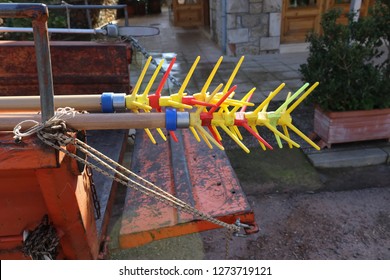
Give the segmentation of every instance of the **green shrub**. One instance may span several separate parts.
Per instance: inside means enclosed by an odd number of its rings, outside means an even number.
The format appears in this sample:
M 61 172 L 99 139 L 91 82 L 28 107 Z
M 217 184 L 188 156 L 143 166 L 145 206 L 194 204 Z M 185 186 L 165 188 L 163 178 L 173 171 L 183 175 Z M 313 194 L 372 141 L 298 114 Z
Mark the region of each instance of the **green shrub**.
M 389 62 L 390 14 L 389 1 L 377 1 L 367 17 L 361 18 L 357 21 L 353 21 L 353 14 L 348 14 L 348 24 L 344 25 L 336 22 L 341 15 L 341 10 L 331 10 L 323 14 L 321 22 L 323 32 L 319 34 L 313 33 L 308 34 L 307 40 L 310 44 L 307 63 L 301 65 L 300 70 L 304 80 L 310 83 L 320 82 L 319 86 L 309 99 L 325 110 L 336 111 L 361 110 L 390 107 L 390 69 Z
M 62 15 L 60 11 L 51 10 L 49 15 L 48 22 L 48 28 L 65 28 L 67 24 L 66 23 L 66 16 Z M 32 27 L 31 19 L 25 18 L 6 18 L 5 21 L 5 26 L 12 27 Z M 60 4 L 61 1 L 57 0 L 50 0 L 46 1 L 40 0 L 0 0 L 0 3 L 41 3 L 49 5 Z M 8 33 L 5 39 L 10 40 L 32 40 L 33 38 L 32 33 Z

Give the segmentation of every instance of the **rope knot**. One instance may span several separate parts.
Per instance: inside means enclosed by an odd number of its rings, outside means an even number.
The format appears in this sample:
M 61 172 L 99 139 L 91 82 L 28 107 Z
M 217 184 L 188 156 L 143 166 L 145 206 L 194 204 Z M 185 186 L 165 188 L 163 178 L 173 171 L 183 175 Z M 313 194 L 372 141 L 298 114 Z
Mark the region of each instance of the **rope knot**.
M 67 136 L 68 128 L 67 128 L 65 120 L 69 119 L 74 117 L 77 112 L 72 108 L 66 107 L 64 108 L 58 108 L 53 117 L 44 123 L 40 123 L 34 120 L 27 120 L 23 121 L 16 125 L 13 131 L 14 135 L 15 142 L 21 142 L 22 138 L 30 136 L 36 134 L 41 137 L 50 141 L 53 142 L 57 141 L 60 145 L 67 145 L 73 140 Z M 30 127 L 24 131 L 22 129 L 26 124 L 30 124 Z

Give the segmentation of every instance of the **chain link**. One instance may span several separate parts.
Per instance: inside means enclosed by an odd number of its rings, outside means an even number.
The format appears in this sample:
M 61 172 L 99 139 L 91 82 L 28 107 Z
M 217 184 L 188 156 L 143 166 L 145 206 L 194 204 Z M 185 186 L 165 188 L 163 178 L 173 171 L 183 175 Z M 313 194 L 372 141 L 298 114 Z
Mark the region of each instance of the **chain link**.
M 59 242 L 59 238 L 57 234 L 56 230 L 50 222 L 47 215 L 45 215 L 42 220 L 40 224 L 32 231 L 28 233 L 27 237 L 24 241 L 22 251 L 25 255 L 30 257 L 34 260 L 38 260 L 55 259 L 58 253 L 57 249 Z
M 96 217 L 97 220 L 101 218 L 101 207 L 99 199 L 97 193 L 95 184 L 93 178 L 93 174 L 92 169 L 88 166 L 86 166 L 86 174 L 89 179 L 92 197 L 95 211 Z

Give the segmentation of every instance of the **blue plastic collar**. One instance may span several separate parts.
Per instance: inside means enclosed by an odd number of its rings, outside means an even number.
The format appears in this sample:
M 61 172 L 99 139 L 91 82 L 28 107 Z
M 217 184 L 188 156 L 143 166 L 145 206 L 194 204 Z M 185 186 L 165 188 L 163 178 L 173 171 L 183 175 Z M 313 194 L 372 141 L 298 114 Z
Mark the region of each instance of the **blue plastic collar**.
M 114 93 L 112 92 L 103 92 L 101 96 L 101 104 L 102 112 L 105 113 L 112 113 L 114 112 L 113 101 Z
M 166 129 L 171 131 L 175 131 L 177 127 L 177 114 L 176 109 L 172 108 L 167 108 L 165 112 L 166 114 Z

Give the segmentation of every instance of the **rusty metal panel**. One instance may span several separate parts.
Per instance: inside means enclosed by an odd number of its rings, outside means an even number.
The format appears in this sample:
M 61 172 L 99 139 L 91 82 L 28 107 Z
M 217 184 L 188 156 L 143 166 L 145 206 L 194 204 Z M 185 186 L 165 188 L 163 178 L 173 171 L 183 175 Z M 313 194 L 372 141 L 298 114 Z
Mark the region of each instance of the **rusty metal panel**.
M 0 259 L 16 259 L 25 258 L 21 252 L 22 242 L 22 234 L 24 230 L 33 230 L 41 221 L 43 216 L 47 213 L 60 235 L 59 258 L 78 259 L 94 259 L 98 257 L 99 244 L 96 227 L 93 204 L 89 181 L 85 173 L 80 173 L 75 161 L 69 157 L 64 157 L 62 153 L 58 154 L 51 148 L 46 146 L 35 136 L 27 137 L 19 145 L 13 142 L 12 133 L 0 132 Z
M 17 170 L 13 167 L 8 170 L 0 170 L 0 259 L 22 259 L 27 258 L 21 253 L 22 243 L 22 234 L 24 230 L 33 231 L 40 223 L 43 216 L 47 214 L 54 225 L 60 238 L 59 253 L 58 258 L 77 259 L 86 259 L 97 258 L 99 246 L 96 236 L 96 229 L 89 183 L 84 174 L 80 175 L 74 174 L 70 158 L 65 158 L 58 168 Z M 20 154 L 17 159 L 21 163 L 24 157 Z
M 26 169 L 49 168 L 56 168 L 59 164 L 59 159 L 58 152 L 45 144 L 36 137 L 29 137 L 24 139 L 22 143 L 15 143 L 15 139 L 13 139 L 13 133 L 9 132 L 0 132 L 0 170 L 19 170 Z
M 160 143 L 156 145 L 151 144 L 144 132 L 138 131 L 132 162 L 132 170 L 160 187 L 200 210 L 221 220 L 233 224 L 239 217 L 243 223 L 255 224 L 254 215 L 241 188 L 238 180 L 225 153 L 218 150 L 209 150 L 204 143 L 198 143 L 185 131 L 176 133 L 179 139 L 179 143 L 173 142 Z M 217 228 L 218 226 L 205 221 L 200 221 L 190 215 L 179 211 L 141 193 L 128 189 L 123 212 L 119 241 L 122 248 L 127 248 L 139 246 L 157 240 Z
M 43 197 L 39 189 L 39 185 L 36 179 L 34 170 L 0 170 L 0 239 L 6 236 L 11 236 L 15 237 L 19 236 L 19 241 L 16 237 L 11 240 L 2 240 L 0 243 L 0 259 L 22 259 L 26 258 L 21 251 L 22 243 L 22 232 L 27 229 L 30 230 L 35 228 L 39 223 L 42 218 L 47 212 Z
M 68 42 L 52 41 L 50 44 L 54 86 L 54 93 L 57 95 L 72 94 L 99 94 L 103 92 L 123 92 L 128 93 L 130 89 L 129 72 L 128 66 L 131 58 L 131 46 L 125 43 L 89 42 Z M 39 95 L 35 53 L 33 42 L 5 41 L 0 41 L 0 90 L 0 95 L 4 96 L 13 95 Z
M 93 200 L 89 183 L 84 174 L 76 176 L 69 167 L 73 160 L 66 156 L 60 168 L 40 169 L 36 170 L 36 177 L 47 208 L 49 217 L 52 221 L 58 232 L 63 232 L 60 241 L 61 248 L 66 259 L 97 259 L 99 248 L 94 215 Z
M 10 3 L 6 4 L 1 4 L 0 13 L 0 17 L 13 18 L 30 18 L 32 21 L 32 28 L 34 35 L 34 46 L 36 57 L 36 66 L 38 79 L 41 108 L 41 113 L 42 121 L 46 121 L 54 115 L 53 92 L 53 85 L 51 61 L 50 57 L 49 36 L 47 27 L 48 13 L 49 15 L 46 5 L 38 3 L 24 3 L 15 4 Z
M 80 174 L 76 162 L 60 153 L 57 161 L 55 151 L 43 144 L 35 137 L 24 138 L 22 144 L 15 144 L 12 138 L 12 133 L 0 132 L 0 259 L 20 259 L 27 258 L 21 253 L 22 241 L 22 231 L 27 230 L 33 230 L 40 222 L 46 213 L 61 235 L 60 254 L 58 258 L 77 259 L 96 259 L 98 255 L 99 245 L 105 239 L 107 225 L 115 192 L 116 186 L 112 181 L 97 173 L 93 175 L 100 203 L 102 218 L 95 220 L 93 204 L 89 181 L 85 173 Z M 90 144 L 116 161 L 122 162 L 127 133 L 123 130 L 118 131 L 93 131 L 87 133 Z

